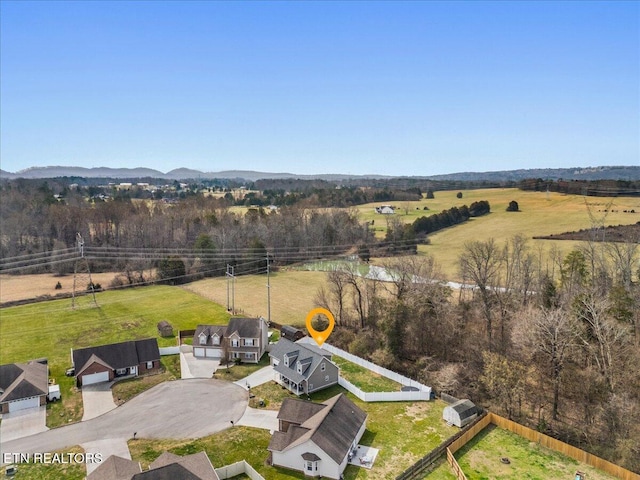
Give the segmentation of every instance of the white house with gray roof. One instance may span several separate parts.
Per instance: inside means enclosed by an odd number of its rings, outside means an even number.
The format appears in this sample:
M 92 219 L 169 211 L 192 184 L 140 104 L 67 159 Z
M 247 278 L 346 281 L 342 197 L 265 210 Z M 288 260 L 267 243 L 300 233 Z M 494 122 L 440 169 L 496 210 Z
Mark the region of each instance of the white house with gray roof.
M 329 387 L 338 383 L 339 369 L 331 360 L 331 354 L 311 344 L 295 343 L 282 337 L 269 353 L 274 373 L 274 380 L 287 388 L 296 395 L 307 394 Z
M 344 471 L 366 428 L 367 414 L 341 393 L 319 404 L 290 398 L 284 400 L 278 414 L 279 428 L 272 436 L 268 448 L 272 465 L 283 467 L 303 472 L 306 476 L 339 479 Z

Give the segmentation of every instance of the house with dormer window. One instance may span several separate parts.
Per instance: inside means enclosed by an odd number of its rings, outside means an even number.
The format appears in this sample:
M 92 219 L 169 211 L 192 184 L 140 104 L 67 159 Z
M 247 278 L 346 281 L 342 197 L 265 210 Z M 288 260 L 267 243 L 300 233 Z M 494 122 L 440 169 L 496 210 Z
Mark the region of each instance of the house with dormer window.
M 265 318 L 232 318 L 227 326 L 213 325 L 198 325 L 194 334 L 192 343 L 194 357 L 205 358 L 222 358 L 226 347 L 230 359 L 250 363 L 258 363 L 265 351 L 268 343 L 268 326 Z
M 311 344 L 294 343 L 282 337 L 269 354 L 274 373 L 274 380 L 297 395 L 308 394 L 329 387 L 338 383 L 339 369 L 336 364 L 332 362 L 330 353 Z
M 289 398 L 284 399 L 278 414 L 279 428 L 272 435 L 268 448 L 272 465 L 303 472 L 305 476 L 340 479 L 366 428 L 367 414 L 341 393 L 321 403 L 316 403 Z

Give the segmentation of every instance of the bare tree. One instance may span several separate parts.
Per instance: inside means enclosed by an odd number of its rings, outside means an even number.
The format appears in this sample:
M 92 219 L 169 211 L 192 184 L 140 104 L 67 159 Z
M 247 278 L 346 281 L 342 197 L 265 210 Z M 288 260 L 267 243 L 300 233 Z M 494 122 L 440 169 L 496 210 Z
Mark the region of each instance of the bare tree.
M 521 318 L 513 333 L 515 343 L 526 348 L 534 354 L 538 353 L 549 362 L 550 371 L 553 384 L 553 400 L 552 417 L 555 421 L 558 416 L 560 387 L 563 369 L 571 349 L 579 345 L 580 333 L 579 325 L 576 319 L 561 308 L 554 309 L 529 309 Z
M 461 275 L 464 279 L 469 279 L 475 283 L 482 303 L 482 309 L 486 322 L 487 337 L 489 350 L 493 348 L 492 336 L 493 324 L 493 296 L 492 288 L 496 286 L 496 282 L 501 266 L 501 253 L 493 238 L 484 242 L 480 241 L 466 242 L 462 253 L 459 258 L 459 267 Z
M 590 356 L 595 362 L 600 372 L 606 380 L 609 390 L 613 391 L 617 382 L 616 373 L 616 365 L 622 361 L 622 353 L 620 349 L 625 343 L 628 332 L 627 327 L 610 318 L 608 311 L 610 306 L 607 300 L 589 294 L 578 298 L 578 319 L 583 322 L 584 328 L 582 332 L 581 339 L 583 345 Z

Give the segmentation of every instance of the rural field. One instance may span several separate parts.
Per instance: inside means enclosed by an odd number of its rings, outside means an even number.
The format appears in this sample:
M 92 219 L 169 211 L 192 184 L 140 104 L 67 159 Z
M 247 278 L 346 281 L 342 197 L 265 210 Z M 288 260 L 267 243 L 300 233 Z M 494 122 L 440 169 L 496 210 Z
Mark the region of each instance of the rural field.
M 628 225 L 640 222 L 640 197 L 619 197 L 613 198 L 587 197 L 554 193 L 524 191 L 514 188 L 504 189 L 490 189 L 464 190 L 462 199 L 455 198 L 458 190 L 434 192 L 434 199 L 411 202 L 391 202 L 397 207 L 395 215 L 387 216 L 375 213 L 374 207 L 385 203 L 381 202 L 362 205 L 357 207 L 363 221 L 373 222 L 377 237 L 383 238 L 389 217 L 396 217 L 406 223 L 411 223 L 421 216 L 431 215 L 454 206 L 470 205 L 473 201 L 488 200 L 491 207 L 491 213 L 429 235 L 430 245 L 419 245 L 419 252 L 431 254 L 435 257 L 448 280 L 460 280 L 457 269 L 458 258 L 466 242 L 473 240 L 483 241 L 493 238 L 499 243 L 518 234 L 529 239 L 532 250 L 548 252 L 553 244 L 566 254 L 576 246 L 577 242 L 567 241 L 533 240 L 532 237 L 590 228 L 589 208 L 596 219 L 608 225 Z M 506 208 L 511 200 L 518 201 L 520 212 L 507 212 Z M 614 200 L 609 213 L 602 212 L 611 200 Z M 405 214 L 404 203 L 408 205 L 408 214 Z M 635 210 L 635 213 L 624 213 L 624 210 Z M 428 211 L 423 210 L 424 205 L 428 207 Z
M 314 299 L 319 288 L 326 283 L 326 274 L 322 272 L 285 270 L 278 272 L 272 273 L 270 277 L 271 303 L 271 319 L 277 323 L 304 326 L 307 312 L 316 307 Z M 267 318 L 267 279 L 265 275 L 236 276 L 235 291 L 235 300 L 236 314 L 251 316 L 262 316 Z M 219 277 L 200 280 L 181 287 L 185 289 L 226 307 L 227 303 L 227 282 L 226 278 Z

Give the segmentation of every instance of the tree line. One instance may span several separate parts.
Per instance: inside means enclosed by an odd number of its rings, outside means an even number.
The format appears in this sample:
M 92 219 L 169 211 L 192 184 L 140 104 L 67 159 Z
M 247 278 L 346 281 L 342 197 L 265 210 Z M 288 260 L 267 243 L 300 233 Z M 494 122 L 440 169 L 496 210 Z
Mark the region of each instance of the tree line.
M 337 324 L 331 343 L 387 367 L 415 377 L 442 392 L 473 400 L 501 414 L 640 473 L 640 287 L 640 250 L 638 243 L 592 244 L 585 242 L 578 249 L 563 253 L 556 245 L 547 253 L 531 247 L 525 238 L 517 236 L 501 243 L 494 240 L 468 242 L 459 258 L 459 273 L 463 287 L 456 290 L 447 287 L 434 258 L 427 256 L 391 258 L 380 263 L 386 273 L 377 280 L 373 269 L 365 280 L 355 263 L 327 273 L 327 285 L 318 291 L 316 301 L 333 313 Z

